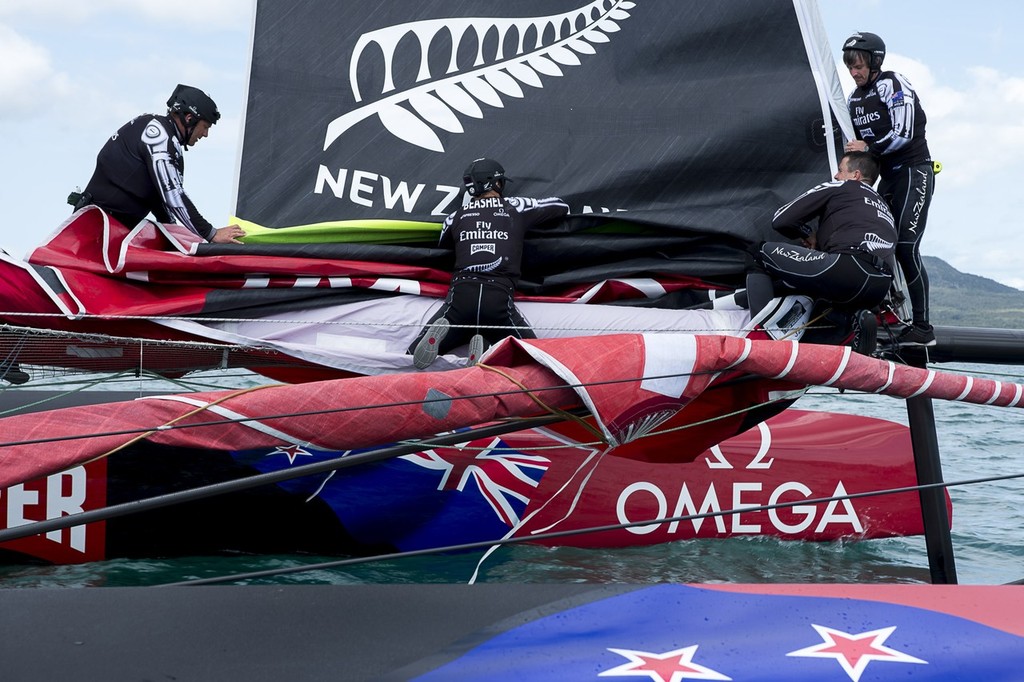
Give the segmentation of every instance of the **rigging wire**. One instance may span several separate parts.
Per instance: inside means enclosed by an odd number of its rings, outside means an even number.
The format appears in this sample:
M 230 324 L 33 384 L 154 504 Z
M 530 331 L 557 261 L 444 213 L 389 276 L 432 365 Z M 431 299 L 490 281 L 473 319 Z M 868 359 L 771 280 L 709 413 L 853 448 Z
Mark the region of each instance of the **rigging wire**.
M 699 520 L 742 513 L 769 511 L 803 505 L 812 505 L 873 497 L 1003 481 L 1024 478 L 1024 473 L 1016 473 L 947 482 L 943 482 L 816 498 L 811 498 L 794 501 L 685 515 L 680 515 L 649 520 L 548 532 L 541 534 L 467 543 L 363 557 L 357 557 L 297 566 L 162 584 L 160 587 L 205 585 L 239 581 L 319 570 L 323 570 L 358 564 L 428 555 L 459 552 L 488 548 L 492 546 L 531 543 L 592 533 L 604 532 L 658 524 Z
M 42 533 L 131 514 L 170 505 L 242 490 L 319 473 L 329 472 L 422 451 L 430 448 L 456 444 L 465 439 L 480 438 L 561 421 L 561 416 L 544 415 L 521 421 L 500 422 L 472 429 L 437 435 L 429 438 L 404 441 L 390 446 L 354 453 L 346 451 L 338 457 L 318 462 L 250 476 L 243 479 L 233 479 L 180 491 L 63 516 L 0 530 L 0 543 Z
M 563 531 L 545 535 L 534 536 L 524 539 L 509 538 L 501 541 L 486 541 L 482 546 L 495 546 L 526 541 L 535 541 L 549 537 L 556 537 L 623 528 L 639 525 L 649 525 L 657 523 L 685 520 L 694 520 L 702 518 L 738 513 L 731 510 L 706 514 L 671 518 L 590 529 L 576 529 L 572 531 Z M 370 407 L 383 407 L 402 406 L 414 404 L 426 404 L 434 401 L 429 399 L 420 401 L 407 401 L 382 405 L 356 407 L 352 408 L 337 408 L 313 411 L 288 413 L 255 417 L 248 417 L 233 419 L 225 419 L 213 422 L 185 425 L 172 425 L 158 428 L 162 430 L 168 430 L 174 428 L 186 428 L 216 425 L 233 422 L 243 422 L 256 420 L 286 418 L 292 416 L 314 415 L 363 409 Z M 876 492 L 826 498 L 819 500 L 801 500 L 800 504 L 808 504 L 876 495 L 892 494 L 902 492 L 918 490 L 925 490 L 938 487 L 948 487 L 1023 477 L 1024 473 L 1004 476 L 948 483 L 942 483 Z M 639 379 L 621 379 L 577 384 L 567 384 L 560 386 L 532 390 L 524 388 L 519 391 L 512 391 L 465 396 L 458 396 L 446 400 L 459 399 L 469 399 L 490 396 L 510 395 L 535 392 L 543 390 L 560 390 L 566 388 L 581 387 L 613 383 L 635 382 Z M 414 555 L 407 553 L 398 553 L 394 555 L 385 555 L 381 557 L 372 557 L 355 560 L 343 560 L 335 565 L 347 565 L 346 562 L 353 563 Z M 436 553 L 466 549 L 477 548 L 472 545 L 458 545 L 442 548 L 418 551 L 418 553 Z M 151 432 L 151 428 L 116 432 L 111 432 L 107 434 L 89 434 L 85 436 L 78 436 L 68 437 L 67 440 L 98 435 L 112 435 Z M 1012 374 L 1001 374 L 976 370 L 964 370 L 965 374 L 1011 377 L 1017 376 Z M 752 507 L 744 507 L 742 512 L 757 511 L 762 509 L 781 508 L 793 505 L 788 503 L 782 503 L 778 505 L 770 505 L 762 508 Z M 702 424 L 760 407 L 756 405 L 741 409 L 727 415 L 722 415 L 698 423 Z M 698 424 L 688 424 L 654 432 L 648 435 L 653 435 L 690 428 Z M 123 373 L 137 378 L 146 371 L 140 366 L 137 370 Z M 80 388 L 69 393 L 77 392 L 104 382 L 104 378 L 88 383 L 86 387 Z M 49 442 L 65 438 L 57 439 L 42 439 L 38 441 L 24 441 L 24 443 Z M 663 378 L 683 376 L 687 376 L 691 374 L 673 374 L 655 378 Z M 190 342 L 184 342 L 191 345 L 210 345 L 221 348 L 221 344 L 194 344 Z M 316 567 L 304 567 L 298 570 L 315 570 Z M 156 376 L 162 379 L 174 380 L 157 374 Z M 78 523 L 67 525 L 77 525 L 87 521 L 78 521 Z M 184 386 L 188 382 L 178 382 Z M 202 584 L 200 583 L 180 583 L 184 584 Z M 264 572 L 271 575 L 275 572 Z M 334 565 L 334 561 L 326 565 Z M 524 428 L 521 424 L 518 428 Z M 140 346 L 140 357 L 142 351 Z
M 103 520 L 186 502 L 244 490 L 319 473 L 331 472 L 365 463 L 389 459 L 437 447 L 504 433 L 539 427 L 564 420 L 563 415 L 549 414 L 535 417 L 510 419 L 486 425 L 433 436 L 429 438 L 402 440 L 392 445 L 356 453 L 345 451 L 337 457 L 309 464 L 196 487 L 185 490 L 119 504 L 0 530 L 0 542 Z M 642 438 L 699 426 L 755 409 L 783 399 L 778 399 L 684 425 L 646 434 Z M 566 448 L 565 444 L 538 446 L 529 448 L 530 452 Z M 603 444 L 599 442 L 586 443 L 574 442 L 572 446 L 578 448 L 588 448 Z
M 310 324 L 308 320 L 288 318 L 245 318 L 202 316 L 120 315 L 105 315 L 84 313 L 76 316 L 76 320 L 180 322 L 188 322 L 200 325 L 212 323 L 223 324 L 241 324 L 252 323 L 293 326 Z M 18 332 L 28 335 L 66 337 L 77 336 L 98 340 L 103 339 L 122 341 L 141 339 L 147 342 L 174 344 L 201 344 L 209 346 L 239 345 L 244 348 L 273 348 L 269 346 L 234 344 L 224 344 L 213 342 L 161 340 L 144 337 L 128 337 L 21 326 L 10 324 L 0 324 L 0 332 Z M 326 326 L 403 329 L 408 328 L 421 329 L 422 322 L 415 322 L 317 319 L 316 324 Z M 714 329 L 685 327 L 625 328 L 621 333 L 664 333 L 693 332 L 740 333 L 748 330 L 736 327 Z M 585 327 L 575 326 L 567 327 L 530 325 L 529 329 L 542 331 L 607 332 L 609 327 Z M 55 313 L 0 312 L 0 319 L 7 317 L 32 318 L 49 318 L 66 319 L 67 315 Z M 479 329 L 522 329 L 511 325 L 464 324 L 451 326 Z
M 231 418 L 227 417 L 213 421 L 184 424 L 170 424 L 102 432 L 87 433 L 48 438 L 41 438 L 0 443 L 0 447 L 31 445 L 86 439 L 90 438 L 140 434 L 158 430 L 162 431 L 219 426 L 227 424 L 310 416 L 335 414 L 372 409 L 382 409 L 398 407 L 425 406 L 435 403 L 446 403 L 456 400 L 472 400 L 484 398 L 495 398 L 600 386 L 633 383 L 644 380 L 657 380 L 719 373 L 710 371 L 687 373 L 676 373 L 650 376 L 577 383 L 566 383 L 546 387 L 509 389 L 504 391 L 399 401 L 378 404 L 320 409 Z M 252 387 L 255 388 L 269 388 L 275 385 Z M 767 401 L 763 404 L 769 404 L 777 401 Z
M 144 434 L 183 428 L 194 428 L 260 420 L 283 419 L 290 417 L 329 414 L 368 409 L 374 407 L 397 407 L 415 405 L 425 405 L 438 401 L 446 401 L 458 399 L 473 399 L 482 397 L 523 394 L 529 394 L 534 391 L 522 387 L 521 389 L 495 393 L 479 394 L 455 397 L 404 401 L 371 406 L 363 406 L 281 413 L 280 414 L 230 418 L 226 418 L 212 422 L 203 422 L 191 424 L 178 424 L 170 423 L 159 426 L 86 434 L 12 442 L 4 445 L 20 445 L 67 441 L 86 438 L 120 435 L 134 435 L 136 440 Z M 667 434 L 692 428 L 761 408 L 770 404 L 792 399 L 792 396 L 782 396 L 775 399 L 756 404 L 725 413 L 700 421 L 655 430 L 643 437 Z M 559 390 L 567 388 L 636 382 L 638 378 L 607 380 L 535 389 L 535 391 L 548 390 Z M 61 527 L 77 525 L 88 522 L 94 519 L 84 520 L 74 515 L 48 521 L 62 523 Z M 246 478 L 235 483 L 249 482 L 246 487 L 253 487 L 276 481 L 261 482 L 261 476 L 267 476 L 267 473 Z M 522 421 L 504 421 L 500 424 L 512 424 L 511 430 L 530 428 L 530 417 Z M 300 477 L 308 474 L 301 468 L 288 469 L 281 480 Z M 552 411 L 551 416 L 558 418 L 553 421 L 560 421 L 570 416 L 575 419 L 579 419 L 574 415 Z M 211 486 L 202 486 L 187 492 L 199 493 L 208 488 L 217 489 L 218 483 Z M 601 440 L 590 443 L 580 443 L 576 446 L 583 447 L 601 445 Z M 663 378 L 692 375 L 692 372 L 682 374 L 664 375 L 654 378 Z M 152 498 L 134 503 L 126 503 L 128 506 L 159 499 Z M 410 441 L 400 441 L 395 445 L 400 446 L 408 445 Z M 49 523 L 44 521 L 32 524 L 31 528 L 37 528 L 40 523 Z M 468 438 L 465 432 L 459 432 L 462 438 Z M 221 397 L 222 401 L 237 394 Z M 103 508 L 90 513 L 104 512 Z M 0 537 L 4 537 L 5 531 L 0 531 Z M 34 530 L 30 534 L 44 531 Z M 533 448 L 539 451 L 545 447 Z M 422 443 L 422 441 L 411 441 L 413 443 Z M 803 393 L 802 389 L 796 393 Z M 323 466 L 323 462 L 316 464 Z M 250 390 L 263 387 L 254 387 Z M 215 492 L 210 494 L 220 494 Z

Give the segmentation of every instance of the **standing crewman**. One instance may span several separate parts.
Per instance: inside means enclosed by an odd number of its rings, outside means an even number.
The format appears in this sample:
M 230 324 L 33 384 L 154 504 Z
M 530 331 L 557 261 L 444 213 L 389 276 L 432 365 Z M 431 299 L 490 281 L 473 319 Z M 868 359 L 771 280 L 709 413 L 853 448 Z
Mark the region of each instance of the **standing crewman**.
M 559 198 L 538 199 L 504 196 L 506 184 L 511 181 L 501 164 L 491 159 L 481 158 L 472 162 L 465 171 L 463 181 L 471 200 L 443 221 L 439 244 L 454 250 L 454 272 L 446 299 L 409 348 L 417 368 L 426 368 L 440 355 L 469 341 L 469 362 L 476 363 L 484 349 L 484 340 L 493 343 L 509 335 L 521 338 L 537 338 L 513 302 L 514 291 L 520 277 L 524 242 L 527 232 L 537 225 L 566 215 L 569 207 Z
M 843 59 L 856 86 L 848 101 L 850 115 L 857 138 L 846 143 L 845 151 L 869 151 L 879 157 L 881 166 L 878 190 L 890 207 L 896 222 L 898 237 L 895 256 L 906 278 L 912 310 L 912 324 L 904 329 L 897 338 L 898 345 L 931 346 L 935 344 L 934 330 L 929 321 L 928 279 L 920 254 L 920 244 L 926 225 L 928 210 L 934 190 L 935 172 L 925 135 L 926 117 L 918 95 L 903 75 L 881 69 L 887 48 L 881 38 L 873 33 L 862 32 L 854 34 L 843 43 Z

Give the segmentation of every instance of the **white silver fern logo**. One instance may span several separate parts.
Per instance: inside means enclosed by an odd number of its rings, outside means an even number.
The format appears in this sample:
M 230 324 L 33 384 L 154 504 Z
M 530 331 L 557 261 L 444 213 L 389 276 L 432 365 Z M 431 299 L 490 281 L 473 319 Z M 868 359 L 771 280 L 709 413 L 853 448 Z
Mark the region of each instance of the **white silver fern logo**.
M 451 18 L 405 23 L 362 34 L 356 44 L 350 63 L 350 83 L 357 102 L 364 101 L 357 82 L 359 61 L 368 47 L 375 44 L 383 55 L 384 77 L 380 99 L 336 118 L 328 125 L 324 145 L 325 150 L 354 124 L 376 115 L 387 130 L 400 139 L 428 150 L 443 152 L 444 147 L 434 128 L 453 133 L 464 133 L 458 114 L 477 119 L 483 118 L 484 113 L 477 101 L 498 108 L 505 106 L 502 97 L 523 98 L 525 94 L 520 83 L 543 89 L 543 77 L 563 76 L 562 67 L 580 66 L 580 55 L 596 54 L 595 45 L 609 43 L 609 35 L 620 30 L 617 22 L 628 19 L 635 2 L 628 0 L 594 0 L 583 7 L 562 14 L 530 18 Z M 419 45 L 420 63 L 415 87 L 396 92 L 393 71 L 397 47 L 411 33 Z M 447 30 L 452 36 L 450 58 L 444 76 L 436 79 L 430 72 L 427 56 L 432 39 Z M 461 41 L 474 32 L 479 50 L 470 70 L 459 70 L 456 57 Z M 498 38 L 494 54 L 483 54 L 484 36 L 496 29 Z M 513 56 L 503 54 L 506 36 L 518 37 L 518 46 Z M 528 49 L 525 38 L 531 27 L 537 35 L 536 43 Z M 548 44 L 541 43 L 549 29 L 553 29 L 554 39 Z M 575 28 L 568 36 L 560 37 L 564 24 Z
M 861 244 L 866 248 L 868 252 L 872 252 L 878 250 L 894 248 L 894 244 L 890 241 L 885 239 L 874 233 L 866 233 Z

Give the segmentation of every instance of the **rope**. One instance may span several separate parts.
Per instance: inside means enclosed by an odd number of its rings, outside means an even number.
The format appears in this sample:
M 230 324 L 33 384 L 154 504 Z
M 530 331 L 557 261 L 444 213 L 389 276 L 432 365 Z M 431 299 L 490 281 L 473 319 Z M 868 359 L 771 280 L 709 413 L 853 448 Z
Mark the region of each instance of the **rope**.
M 824 318 L 830 313 L 832 312 L 832 308 L 827 308 L 816 317 L 799 326 L 795 327 L 787 332 L 780 340 L 784 340 L 790 338 L 798 332 L 810 329 L 816 329 L 819 327 L 812 326 L 816 323 Z
M 363 463 L 416 452 L 442 444 L 467 440 L 483 434 L 502 433 L 538 427 L 558 420 L 550 416 L 510 419 L 474 429 L 436 436 L 429 439 L 404 440 L 386 448 L 351 454 L 347 451 L 335 458 L 279 471 L 253 475 L 246 478 L 200 486 L 182 491 L 47 520 L 0 531 L 0 542 L 59 529 L 80 525 L 159 507 L 247 489 L 324 472 L 331 472 Z M 641 438 L 700 425 L 759 407 L 754 405 L 742 410 L 660 432 L 655 430 Z M 530 447 L 531 452 L 564 448 L 564 444 L 548 446 Z M 575 447 L 594 447 L 602 443 L 575 443 Z M 571 477 L 562 488 L 568 487 Z M 583 468 L 585 461 L 576 472 Z M 168 428 L 184 428 L 172 426 Z
M 421 406 L 437 402 L 446 403 L 455 400 L 470 400 L 527 394 L 531 391 L 556 391 L 594 386 L 625 383 L 634 383 L 643 379 L 653 380 L 689 376 L 706 372 L 659 375 L 655 376 L 618 379 L 587 383 L 563 384 L 537 389 L 522 389 L 460 396 L 401 401 L 371 405 L 331 408 L 235 418 L 225 418 L 215 421 L 190 424 L 172 424 L 159 428 L 163 431 L 176 429 L 197 428 L 270 419 L 331 414 L 398 407 Z M 151 432 L 156 426 L 96 433 L 92 433 L 0 443 L 0 447 L 20 445 L 29 445 L 121 435 L 130 435 Z M 270 386 L 259 386 L 240 391 L 241 393 Z M 228 399 L 238 392 L 220 398 L 217 402 Z
M 525 425 L 534 428 L 556 421 L 551 416 L 542 416 L 520 421 L 498 422 L 466 431 L 451 432 L 424 439 L 412 440 L 381 448 L 355 453 L 347 450 L 334 458 L 281 470 L 258 474 L 241 479 L 234 479 L 120 504 L 0 530 L 0 543 L 46 532 L 104 520 L 170 505 L 248 489 L 310 475 L 334 471 L 423 451 L 432 448 L 457 444 L 467 439 L 488 437 L 522 429 Z
M 204 405 L 199 406 L 170 420 L 162 425 L 140 432 L 132 438 L 108 451 L 81 463 L 76 464 L 67 468 L 73 468 L 102 459 L 135 443 L 159 432 L 173 428 L 175 424 L 187 418 L 203 412 L 234 397 L 271 387 L 272 385 L 264 385 L 237 390 Z
M 23 412 L 28 408 L 36 407 L 81 392 L 98 385 L 105 384 L 116 380 L 117 374 L 113 378 L 109 377 L 101 377 L 85 383 L 79 382 L 75 382 L 81 385 L 74 389 L 61 392 L 57 392 L 53 395 L 21 406 L 17 406 L 0 412 L 0 417 Z
M 517 523 L 498 541 L 493 544 L 482 554 L 467 584 L 475 584 L 479 573 L 486 559 L 501 546 L 503 542 L 513 537 L 534 517 L 539 514 L 564 491 L 568 489 L 570 484 L 581 471 L 593 460 L 593 465 L 580 482 L 568 509 L 562 517 L 547 526 L 532 533 L 534 535 L 546 532 L 555 527 L 570 517 L 577 505 L 589 480 L 606 454 L 613 448 L 609 445 L 606 449 L 589 454 L 561 487 L 536 509 Z
M 610 445 L 605 436 L 597 429 L 583 419 L 562 409 L 549 405 L 540 398 L 533 390 L 528 388 L 518 380 L 499 368 L 481 363 L 477 363 L 477 366 L 485 370 L 498 374 L 521 389 L 522 393 L 531 399 L 536 404 L 551 414 L 562 418 L 568 421 L 574 421 L 597 438 L 602 442 Z M 577 385 L 581 388 L 588 385 Z M 639 379 L 634 379 L 630 381 L 639 381 Z

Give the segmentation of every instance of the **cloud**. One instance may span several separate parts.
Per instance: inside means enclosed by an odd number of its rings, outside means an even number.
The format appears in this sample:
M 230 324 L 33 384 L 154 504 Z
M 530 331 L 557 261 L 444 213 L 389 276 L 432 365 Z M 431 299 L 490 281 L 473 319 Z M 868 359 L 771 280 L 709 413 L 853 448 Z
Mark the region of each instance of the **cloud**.
M 1021 103 L 1024 99 L 1024 79 L 1008 76 L 990 68 L 972 68 L 967 70 L 968 80 L 964 89 L 937 88 L 931 93 L 922 90 L 922 97 L 929 97 L 935 104 L 924 98 L 929 118 L 929 141 L 934 157 L 942 161 L 944 166 L 957 171 L 944 178 L 954 186 L 968 186 L 985 180 L 994 174 L 1009 178 L 1024 152 L 1024 126 L 1019 113 Z
M 0 0 L 0 102 L 0 121 L 33 119 L 57 134 L 93 125 L 105 130 L 142 111 L 162 112 L 167 96 L 178 81 L 201 87 L 215 97 L 238 69 L 239 56 L 225 50 L 224 45 L 236 45 L 249 30 L 253 0 L 215 0 L 204 5 L 202 21 L 196 21 L 197 30 L 182 31 L 180 41 L 174 42 L 175 32 L 167 32 L 168 21 L 180 22 L 182 17 L 160 18 L 168 13 L 168 3 L 149 0 L 98 0 L 74 4 L 53 0 Z M 231 25 L 229 33 L 207 34 L 219 17 L 220 23 Z M 152 35 L 171 36 L 153 41 Z M 158 79 L 153 74 L 166 74 Z
M 982 273 L 1005 284 L 1019 288 L 1024 284 L 1019 274 L 1019 249 L 1007 247 L 1019 242 L 1018 217 L 1024 210 L 1024 196 L 1015 189 L 1016 168 L 1024 152 L 1024 126 L 1019 113 L 1024 94 L 1024 80 L 988 67 L 965 68 L 957 88 L 934 85 L 931 91 L 922 86 L 921 95 L 928 114 L 928 138 L 932 157 L 943 163 L 943 171 L 936 179 L 936 192 L 928 222 L 930 235 L 926 236 L 924 251 L 938 255 L 965 272 Z
M 116 89 L 102 82 L 118 70 L 116 65 L 104 73 L 96 73 L 88 79 L 72 77 L 65 69 L 76 67 L 83 71 L 91 71 L 96 67 L 83 58 L 73 64 L 61 63 L 51 50 L 33 41 L 4 24 L 0 24 L 0 103 L 0 121 L 34 121 L 48 127 L 51 132 L 58 132 L 76 127 L 80 130 L 98 119 L 110 121 L 110 117 L 116 112 L 116 119 L 126 118 L 127 108 L 117 101 Z
M 201 5 L 189 6 L 163 0 L 90 0 L 82 2 L 69 2 L 65 0 L 4 0 L 0 5 L 0 19 L 11 18 L 35 19 L 64 24 L 75 24 L 100 16 L 108 16 L 113 19 L 135 17 L 163 24 L 163 29 L 173 36 L 173 26 L 182 21 L 191 21 L 190 31 L 217 30 L 228 28 L 242 28 L 247 30 L 254 10 L 255 0 L 205 0 Z
M 52 108 L 55 101 L 63 98 L 71 89 L 68 78 L 54 69 L 48 51 L 19 34 L 8 26 L 0 23 L 0 102 L 4 103 L 0 110 L 0 119 L 16 119 Z

